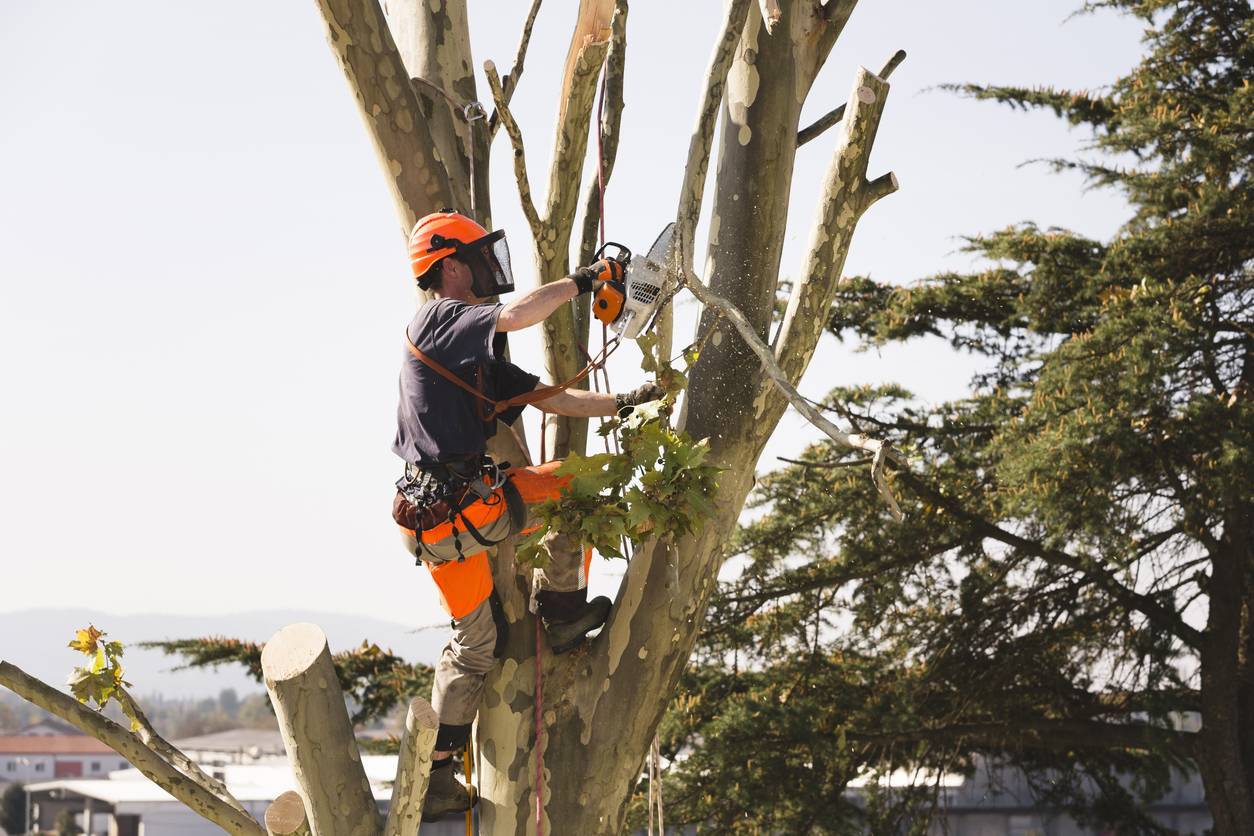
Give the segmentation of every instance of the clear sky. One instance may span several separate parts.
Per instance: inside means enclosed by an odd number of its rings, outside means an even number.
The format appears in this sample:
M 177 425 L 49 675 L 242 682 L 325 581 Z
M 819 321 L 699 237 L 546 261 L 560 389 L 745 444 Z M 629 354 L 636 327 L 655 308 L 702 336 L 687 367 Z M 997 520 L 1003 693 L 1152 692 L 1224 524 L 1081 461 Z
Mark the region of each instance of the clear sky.
M 0 611 L 52 606 L 138 612 L 225 613 L 282 606 L 358 613 L 418 625 L 441 621 L 429 581 L 402 553 L 388 511 L 399 464 L 391 452 L 402 328 L 415 306 L 401 232 L 383 179 L 312 0 L 41 3 L 21 0 L 0 5 L 0 561 Z M 1131 21 L 1106 14 L 1065 20 L 1079 2 L 862 0 L 811 94 L 805 112 L 814 118 L 847 98 L 857 64 L 876 69 L 899 47 L 910 55 L 895 73 L 870 172 L 896 171 L 902 190 L 873 207 L 858 228 L 846 271 L 904 283 L 966 263 L 958 237 L 1029 219 L 1108 236 L 1124 215 L 1116 196 L 1083 192 L 1080 180 L 1021 162 L 1075 151 L 1084 138 L 1048 115 L 1015 113 L 928 88 L 960 81 L 1096 87 L 1134 63 L 1140 34 Z M 642 250 L 672 216 L 699 90 L 723 9 L 717 0 L 635 0 L 630 18 L 624 139 L 607 199 L 609 236 Z M 816 398 L 837 384 L 895 380 L 932 399 L 958 394 L 973 366 L 938 343 L 855 355 L 827 337 L 801 389 Z M 545 183 L 558 81 L 573 21 L 574 0 L 551 0 L 543 7 L 514 107 L 527 140 L 532 182 Z M 784 274 L 800 264 L 835 131 L 799 151 Z M 527 5 L 525 0 L 470 0 L 475 59 L 509 67 Z M 520 289 L 532 286 L 531 252 L 501 134 L 493 163 L 495 223 L 509 231 Z M 760 464 L 766 468 L 816 435 L 790 414 Z M 628 346 L 613 371 L 616 388 L 635 386 L 637 354 Z M 512 340 L 518 362 L 540 369 L 537 339 Z M 692 323 L 693 304 L 682 303 L 681 322 Z

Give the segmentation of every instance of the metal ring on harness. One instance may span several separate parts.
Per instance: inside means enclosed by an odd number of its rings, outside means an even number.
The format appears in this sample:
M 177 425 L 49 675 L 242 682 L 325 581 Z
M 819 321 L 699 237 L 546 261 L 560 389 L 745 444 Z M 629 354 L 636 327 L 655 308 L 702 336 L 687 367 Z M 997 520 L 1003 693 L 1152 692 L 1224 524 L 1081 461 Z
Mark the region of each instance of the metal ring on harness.
M 480 545 L 487 549 L 493 548 L 524 529 L 526 520 L 526 506 L 519 491 L 508 474 L 495 485 L 495 491 L 486 498 L 476 496 L 475 500 L 489 506 L 504 500 L 510 523 L 509 531 L 499 539 L 491 540 L 484 536 L 470 519 L 465 515 L 465 509 L 474 503 L 461 504 L 470 490 L 463 491 L 460 498 L 449 496 L 446 500 L 450 507 L 448 520 L 452 527 L 452 535 L 459 563 L 465 560 L 457 525 L 458 517 L 466 532 Z M 418 531 L 418 539 L 423 550 L 436 557 L 422 538 L 422 532 Z M 491 464 L 498 474 L 501 468 Z M 489 500 L 492 496 L 496 497 L 495 502 Z

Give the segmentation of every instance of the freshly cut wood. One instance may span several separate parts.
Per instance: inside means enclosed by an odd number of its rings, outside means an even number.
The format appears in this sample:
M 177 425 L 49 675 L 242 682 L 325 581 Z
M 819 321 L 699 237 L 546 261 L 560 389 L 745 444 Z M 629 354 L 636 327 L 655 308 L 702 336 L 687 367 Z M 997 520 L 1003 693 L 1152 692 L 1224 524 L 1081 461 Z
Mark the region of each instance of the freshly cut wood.
M 312 832 L 308 823 L 303 800 L 296 791 L 287 791 L 280 795 L 267 809 L 264 817 L 268 836 L 311 836 Z
M 390 808 L 384 830 L 384 836 L 412 836 L 418 832 L 425 795 L 429 784 L 430 770 L 439 723 L 435 710 L 427 700 L 415 697 L 409 704 L 399 755 Z
M 283 628 L 266 643 L 261 660 L 266 686 L 270 694 L 291 765 L 295 774 L 314 836 L 376 836 L 380 830 L 377 810 L 364 770 L 324 633 L 316 624 L 298 623 Z

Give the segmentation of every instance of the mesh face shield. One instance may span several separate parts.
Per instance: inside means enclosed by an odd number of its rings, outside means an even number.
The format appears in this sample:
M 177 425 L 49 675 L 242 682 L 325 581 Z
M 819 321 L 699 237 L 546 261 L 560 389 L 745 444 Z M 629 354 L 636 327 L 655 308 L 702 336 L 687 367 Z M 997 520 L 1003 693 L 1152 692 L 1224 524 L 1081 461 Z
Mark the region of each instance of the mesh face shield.
M 472 291 L 477 297 L 486 298 L 511 292 L 515 289 L 511 269 L 509 253 L 504 230 L 497 230 L 471 243 L 458 248 L 458 257 L 467 263 L 472 272 Z

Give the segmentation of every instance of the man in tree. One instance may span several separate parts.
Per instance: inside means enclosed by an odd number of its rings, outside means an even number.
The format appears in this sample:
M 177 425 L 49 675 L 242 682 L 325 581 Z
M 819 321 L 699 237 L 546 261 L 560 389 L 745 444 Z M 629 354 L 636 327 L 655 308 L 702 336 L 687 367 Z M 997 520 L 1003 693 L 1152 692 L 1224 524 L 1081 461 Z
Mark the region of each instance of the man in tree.
M 505 620 L 494 594 L 488 554 L 501 542 L 529 526 L 527 506 L 556 498 L 568 480 L 554 474 L 559 461 L 536 467 L 509 468 L 486 455 L 486 442 L 495 432 L 497 419 L 512 425 L 528 402 L 547 412 L 574 417 L 612 416 L 662 396 L 661 388 L 651 383 L 623 395 L 539 385 L 539 378 L 505 360 L 505 333 L 538 324 L 567 302 L 592 291 L 617 266 L 605 261 L 576 271 L 572 276 L 534 289 L 507 305 L 488 301 L 514 289 L 504 231 L 489 232 L 469 218 L 450 210 L 421 217 L 409 237 L 411 265 L 419 287 L 434 297 L 421 307 L 406 331 L 407 349 L 401 374 L 397 434 L 393 449 L 407 464 L 393 505 L 408 551 L 429 567 L 455 631 L 436 668 L 433 701 L 440 724 L 423 818 L 430 820 L 467 809 L 474 801 L 453 776 L 452 754 L 466 744 L 487 675 L 503 647 Z M 566 653 L 606 621 L 611 603 L 605 596 L 586 600 L 589 553 L 567 536 L 551 531 L 543 541 L 550 560 L 536 572 L 535 602 L 554 652 Z

